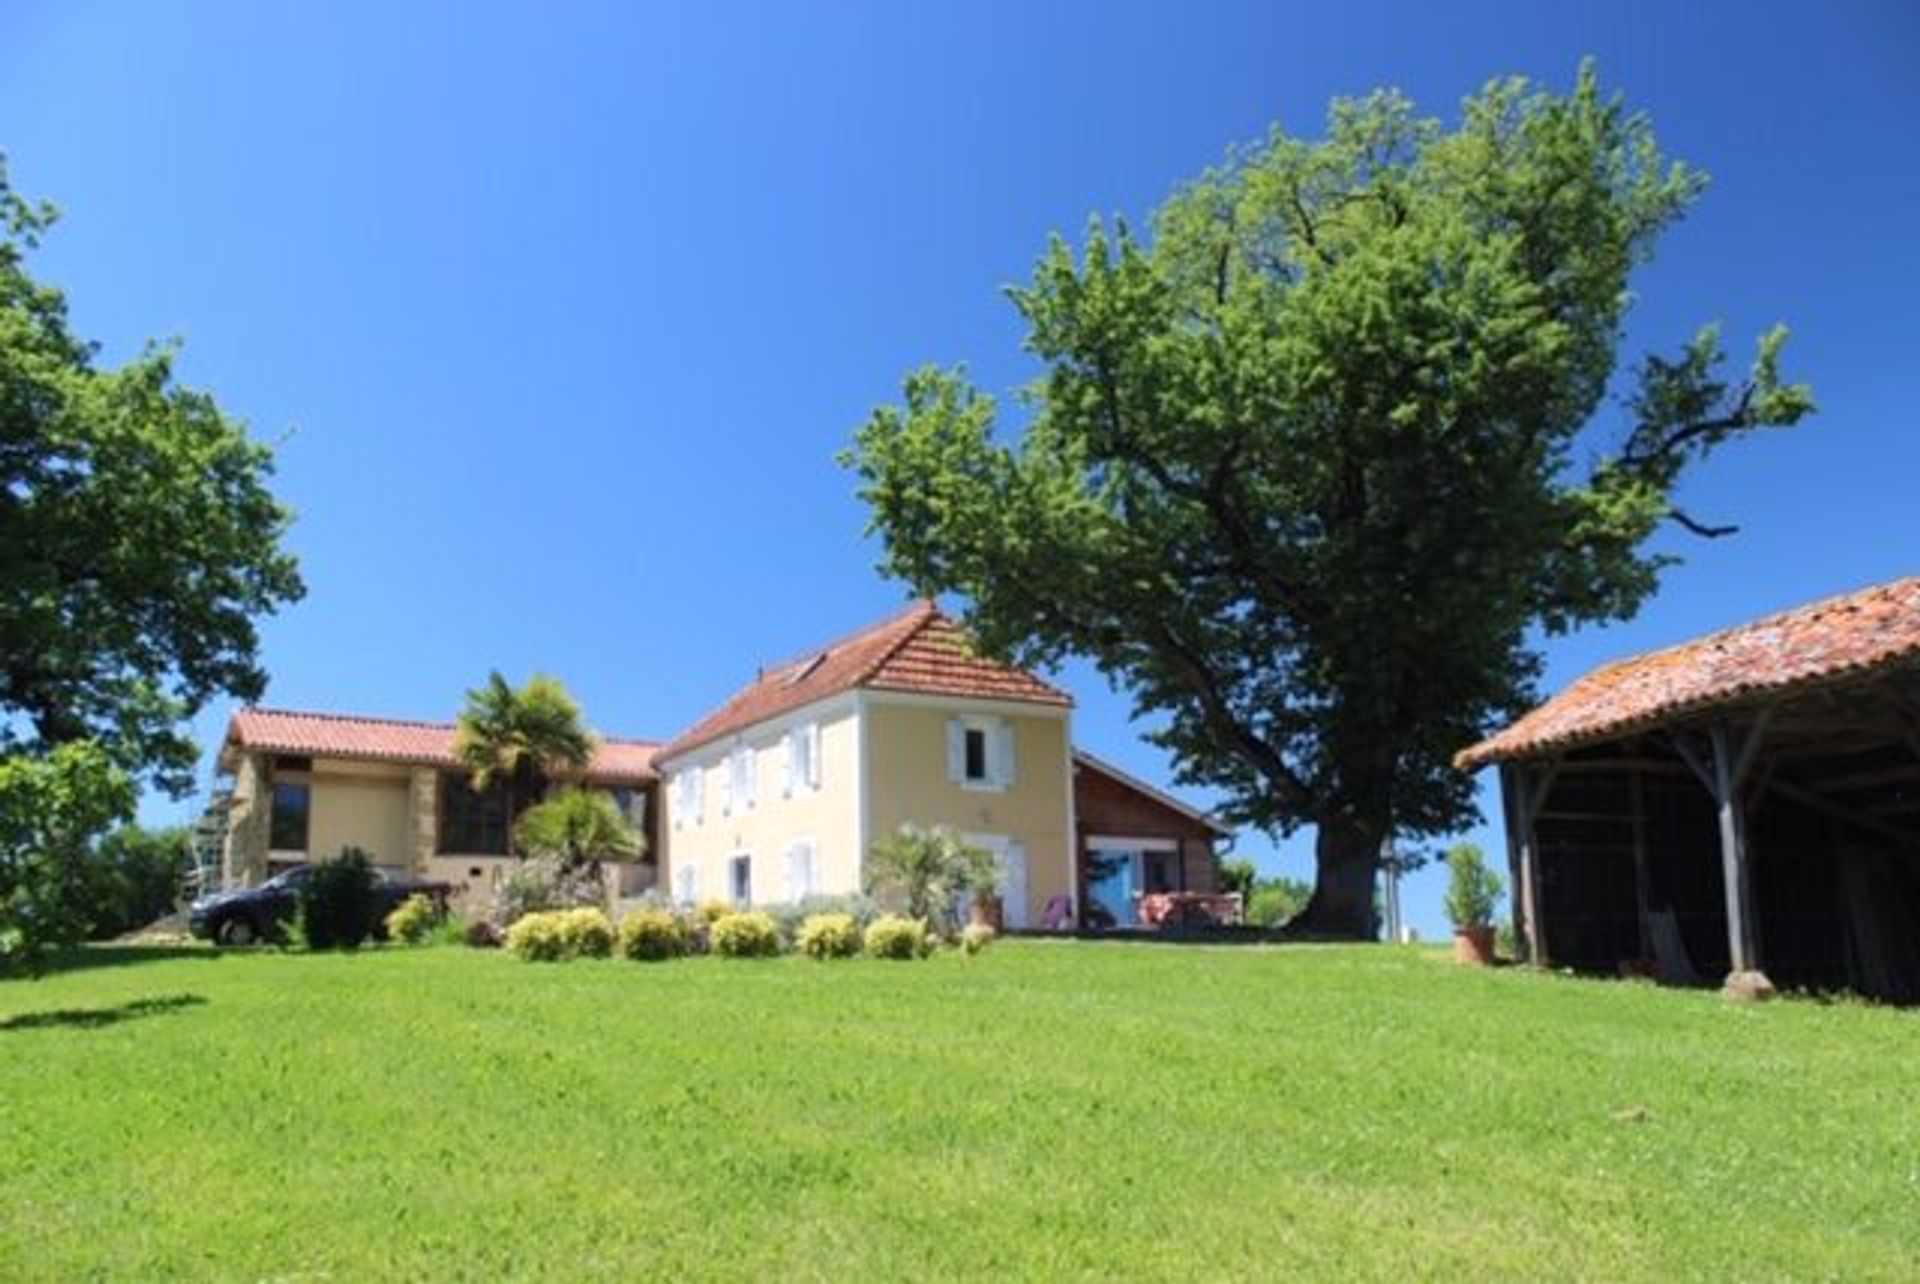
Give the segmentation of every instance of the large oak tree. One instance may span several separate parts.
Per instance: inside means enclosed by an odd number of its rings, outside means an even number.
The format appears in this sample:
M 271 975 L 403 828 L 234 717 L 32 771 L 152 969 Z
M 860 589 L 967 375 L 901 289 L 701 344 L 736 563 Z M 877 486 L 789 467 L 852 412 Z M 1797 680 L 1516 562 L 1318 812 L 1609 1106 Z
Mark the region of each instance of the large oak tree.
M 1809 391 L 1779 376 L 1783 329 L 1766 334 L 1745 377 L 1727 377 L 1716 331 L 1709 326 L 1670 356 L 1646 356 L 1621 384 L 1617 427 L 1595 422 L 1617 374 L 1631 275 L 1704 187 L 1701 174 L 1662 155 L 1648 120 L 1601 91 L 1589 66 L 1564 96 L 1511 78 L 1489 84 L 1445 127 L 1391 91 L 1336 104 L 1318 141 L 1277 132 L 1174 192 L 1142 236 L 1095 222 L 1078 254 L 1057 238 L 1014 300 L 1045 373 L 1024 394 L 1028 418 L 1017 444 L 996 435 L 997 406 L 958 370 L 925 368 L 907 378 L 904 403 L 876 411 L 848 453 L 884 548 L 883 570 L 923 593 L 957 593 L 984 646 L 1028 664 L 1089 656 L 1157 726 L 1183 781 L 1223 789 L 1233 818 L 1279 832 L 1315 825 L 1318 878 L 1298 930 L 1371 936 L 1378 853 L 1385 834 L 1436 835 L 1472 817 L 1472 786 L 1450 755 L 1529 701 L 1540 665 L 1527 634 L 1630 616 L 1655 589 L 1664 560 L 1647 543 L 1663 522 L 1720 535 L 1678 507 L 1675 491 L 1690 463 L 1762 426 L 1790 424 L 1812 409 Z

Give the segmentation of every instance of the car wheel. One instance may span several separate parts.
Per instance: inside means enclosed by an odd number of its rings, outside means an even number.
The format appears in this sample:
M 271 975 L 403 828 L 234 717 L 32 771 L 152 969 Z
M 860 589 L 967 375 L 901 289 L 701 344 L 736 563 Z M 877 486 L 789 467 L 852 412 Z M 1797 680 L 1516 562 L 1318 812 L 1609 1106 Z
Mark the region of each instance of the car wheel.
M 237 916 L 224 922 L 218 930 L 217 938 L 222 945 L 233 946 L 244 946 L 256 943 L 258 939 L 258 934 L 252 921 L 244 916 Z

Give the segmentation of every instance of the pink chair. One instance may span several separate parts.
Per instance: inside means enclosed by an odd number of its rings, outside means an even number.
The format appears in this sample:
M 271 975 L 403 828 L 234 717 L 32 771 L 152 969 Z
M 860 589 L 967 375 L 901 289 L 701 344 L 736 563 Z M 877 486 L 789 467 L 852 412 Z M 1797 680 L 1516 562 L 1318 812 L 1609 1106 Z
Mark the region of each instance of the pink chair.
M 1042 923 L 1044 929 L 1050 931 L 1065 931 L 1072 925 L 1073 915 L 1071 898 L 1065 894 L 1056 894 L 1049 899 L 1043 910 Z

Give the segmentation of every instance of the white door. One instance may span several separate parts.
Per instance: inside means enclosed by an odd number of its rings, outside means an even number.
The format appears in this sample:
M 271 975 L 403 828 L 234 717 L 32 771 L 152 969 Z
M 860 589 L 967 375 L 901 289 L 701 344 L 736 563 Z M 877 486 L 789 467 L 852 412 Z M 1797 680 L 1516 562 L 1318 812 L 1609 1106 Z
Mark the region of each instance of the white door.
M 994 855 L 1002 904 L 1002 926 L 1009 929 L 1022 929 L 1029 926 L 1028 896 L 1029 884 L 1026 851 L 1022 843 L 1001 835 L 964 834 L 963 841 L 986 850 Z

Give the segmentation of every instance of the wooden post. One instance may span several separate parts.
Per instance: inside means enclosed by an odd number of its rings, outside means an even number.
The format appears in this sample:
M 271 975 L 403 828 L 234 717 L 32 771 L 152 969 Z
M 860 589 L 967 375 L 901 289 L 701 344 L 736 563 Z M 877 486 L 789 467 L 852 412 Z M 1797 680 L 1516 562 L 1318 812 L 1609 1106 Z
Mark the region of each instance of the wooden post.
M 1713 791 L 1717 807 L 1727 911 L 1731 970 L 1734 974 L 1760 972 L 1759 928 L 1753 888 L 1745 811 L 1740 788 L 1755 758 L 1766 720 L 1765 713 L 1738 739 L 1725 719 L 1716 720 L 1708 729 L 1712 755 Z
M 1534 769 L 1522 763 L 1502 765 L 1503 788 L 1510 852 L 1510 864 L 1516 872 L 1516 898 L 1521 914 L 1521 936 L 1526 943 L 1529 963 L 1543 966 L 1548 962 L 1547 941 L 1541 914 L 1539 855 L 1535 823 L 1545 802 L 1557 770 L 1557 763 Z
M 1645 960 L 1654 957 L 1649 927 L 1650 910 L 1650 874 L 1648 858 L 1643 774 L 1638 766 L 1629 767 L 1629 784 L 1638 940 L 1639 958 Z
M 1509 871 L 1509 885 L 1515 890 L 1509 906 L 1515 940 L 1523 943 L 1531 961 L 1532 935 L 1525 906 L 1520 829 L 1518 818 L 1520 782 L 1517 764 L 1501 761 L 1499 768 L 1503 822 L 1507 847 Z

